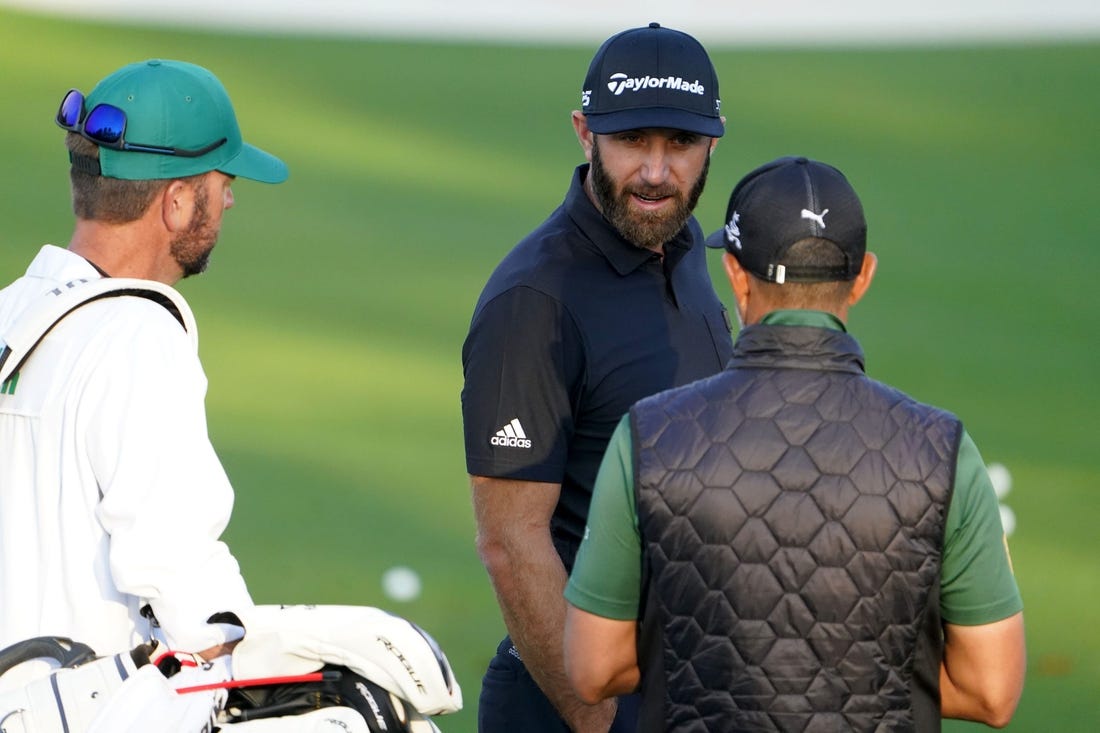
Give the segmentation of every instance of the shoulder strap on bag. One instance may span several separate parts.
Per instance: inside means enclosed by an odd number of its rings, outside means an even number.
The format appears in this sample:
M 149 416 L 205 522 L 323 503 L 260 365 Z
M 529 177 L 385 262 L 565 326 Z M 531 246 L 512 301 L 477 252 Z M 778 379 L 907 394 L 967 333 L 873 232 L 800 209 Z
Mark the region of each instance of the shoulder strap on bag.
M 18 371 L 38 345 L 61 320 L 82 306 L 109 297 L 129 296 L 146 298 L 165 307 L 191 337 L 193 343 L 197 344 L 197 330 L 193 315 L 185 301 L 173 288 L 155 281 L 129 278 L 104 278 L 91 280 L 76 280 L 49 291 L 39 303 L 27 309 L 8 331 L 0 335 L 0 384 Z

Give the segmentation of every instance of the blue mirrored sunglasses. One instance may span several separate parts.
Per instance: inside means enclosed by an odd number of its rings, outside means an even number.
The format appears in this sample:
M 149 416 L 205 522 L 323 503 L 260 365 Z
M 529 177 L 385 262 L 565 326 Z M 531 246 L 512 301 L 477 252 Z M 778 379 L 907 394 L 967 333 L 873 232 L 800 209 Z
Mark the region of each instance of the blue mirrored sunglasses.
M 63 129 L 79 134 L 97 145 L 117 150 L 160 154 L 191 158 L 204 155 L 226 143 L 228 138 L 223 138 L 199 149 L 187 149 L 129 142 L 125 140 L 125 133 L 127 118 L 125 111 L 111 104 L 102 103 L 97 105 L 85 115 L 84 95 L 78 90 L 72 89 L 64 96 L 55 119 L 56 123 Z

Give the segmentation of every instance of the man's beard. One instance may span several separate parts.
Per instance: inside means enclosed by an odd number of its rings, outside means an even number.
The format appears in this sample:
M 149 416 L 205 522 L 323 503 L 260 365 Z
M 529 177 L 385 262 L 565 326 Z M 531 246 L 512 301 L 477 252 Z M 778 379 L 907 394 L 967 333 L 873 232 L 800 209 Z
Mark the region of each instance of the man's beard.
M 599 146 L 596 142 L 593 146 L 590 172 L 594 194 L 606 218 L 628 241 L 640 248 L 658 251 L 682 229 L 690 217 L 704 189 L 709 169 L 710 155 L 707 155 L 702 171 L 691 188 L 686 199 L 681 191 L 672 184 L 653 187 L 638 185 L 616 190 L 617 186 L 604 167 L 599 152 Z M 631 198 L 634 193 L 651 198 L 667 196 L 674 198 L 674 206 L 667 212 L 631 211 Z
M 210 226 L 207 195 L 205 186 L 200 182 L 194 186 L 195 196 L 194 204 L 195 210 L 192 220 L 186 231 L 180 233 L 172 240 L 170 252 L 177 263 L 182 269 L 184 278 L 204 272 L 207 268 L 212 250 L 215 245 L 218 233 Z

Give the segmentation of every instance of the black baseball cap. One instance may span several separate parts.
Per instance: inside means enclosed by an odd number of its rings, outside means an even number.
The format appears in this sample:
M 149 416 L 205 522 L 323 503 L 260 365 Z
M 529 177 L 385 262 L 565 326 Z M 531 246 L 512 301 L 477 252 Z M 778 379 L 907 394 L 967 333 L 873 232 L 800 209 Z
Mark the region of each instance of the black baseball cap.
M 866 223 L 861 202 L 845 176 L 833 166 L 801 157 L 783 157 L 755 169 L 740 180 L 732 191 L 726 213 L 727 224 L 706 239 L 707 247 L 726 248 L 743 267 L 759 279 L 770 282 L 815 282 L 852 280 L 860 273 L 866 249 Z M 844 256 L 846 263 L 843 267 L 789 266 L 782 262 L 789 247 L 804 238 L 820 238 L 833 243 Z
M 648 27 L 630 29 L 616 34 L 603 43 L 592 60 L 582 88 L 582 111 L 586 116 L 589 129 L 600 134 L 655 127 L 676 129 L 719 138 L 725 133 L 721 118 L 717 75 L 705 50 L 696 39 L 685 33 L 650 23 Z

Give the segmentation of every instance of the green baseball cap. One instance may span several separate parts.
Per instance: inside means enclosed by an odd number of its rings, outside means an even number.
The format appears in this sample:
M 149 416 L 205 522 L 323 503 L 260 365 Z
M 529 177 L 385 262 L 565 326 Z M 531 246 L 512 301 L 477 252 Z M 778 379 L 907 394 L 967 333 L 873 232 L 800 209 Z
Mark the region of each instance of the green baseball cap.
M 270 183 L 280 183 L 288 177 L 288 168 L 282 160 L 243 141 L 234 110 L 224 86 L 210 71 L 197 65 L 179 61 L 151 59 L 125 66 L 100 81 L 87 97 L 85 104 L 88 111 L 103 103 L 119 107 L 126 115 L 125 140 L 144 145 L 198 150 L 224 139 L 225 143 L 198 157 L 185 157 L 99 147 L 102 176 L 131 180 L 179 178 L 217 170 L 229 175 Z

